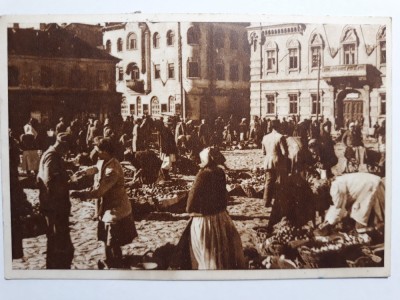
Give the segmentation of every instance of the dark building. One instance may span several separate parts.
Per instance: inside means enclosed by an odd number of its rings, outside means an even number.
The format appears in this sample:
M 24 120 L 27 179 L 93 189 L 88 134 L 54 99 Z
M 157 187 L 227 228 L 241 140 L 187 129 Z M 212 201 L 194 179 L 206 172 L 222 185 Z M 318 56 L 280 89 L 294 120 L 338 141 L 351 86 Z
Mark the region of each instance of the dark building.
M 37 118 L 41 123 L 53 126 L 62 115 L 67 121 L 73 118 L 85 118 L 90 115 L 94 116 L 102 120 L 107 115 L 120 115 L 121 94 L 115 91 L 115 66 L 120 60 L 103 51 L 92 46 L 55 24 L 41 26 L 41 30 L 13 28 L 8 28 L 8 73 L 9 127 L 18 132 L 31 116 Z

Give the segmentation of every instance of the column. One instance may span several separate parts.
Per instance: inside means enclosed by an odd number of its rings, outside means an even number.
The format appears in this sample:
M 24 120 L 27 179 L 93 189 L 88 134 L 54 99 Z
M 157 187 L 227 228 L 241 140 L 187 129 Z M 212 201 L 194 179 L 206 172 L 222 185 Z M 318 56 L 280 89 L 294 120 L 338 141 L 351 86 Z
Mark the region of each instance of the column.
M 371 127 L 371 123 L 370 104 L 370 87 L 369 85 L 365 85 L 363 86 L 364 92 L 364 113 L 363 111 L 364 117 L 364 127 L 370 128 Z

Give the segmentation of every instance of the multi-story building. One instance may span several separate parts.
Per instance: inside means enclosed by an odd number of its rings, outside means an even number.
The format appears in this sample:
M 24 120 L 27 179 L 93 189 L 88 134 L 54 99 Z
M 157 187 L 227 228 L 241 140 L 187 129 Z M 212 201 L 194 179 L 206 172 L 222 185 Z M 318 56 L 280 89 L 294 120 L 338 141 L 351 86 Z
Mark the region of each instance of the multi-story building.
M 183 22 L 161 23 L 137 23 L 128 23 L 110 24 L 104 28 L 103 40 L 105 49 L 114 56 L 121 59 L 116 71 L 116 83 L 117 91 L 123 93 L 124 97 L 121 109 L 123 116 L 147 114 L 155 115 L 168 114 L 176 114 L 188 119 L 213 118 L 218 115 L 227 116 L 233 114 L 239 117 L 249 115 L 249 99 L 250 49 L 247 37 L 247 29 L 248 23 L 195 23 Z
M 306 24 L 263 24 L 257 23 L 248 27 L 248 34 L 251 47 L 251 115 L 285 117 L 291 115 L 299 115 L 301 119 L 321 116 L 330 118 L 339 128 L 345 126 L 346 122 L 353 120 L 364 121 L 364 129 L 369 128 L 376 122 L 385 118 L 386 110 L 386 25 L 364 25 Z
M 8 89 L 9 117 L 10 127 L 19 130 L 31 116 L 36 117 L 39 121 L 53 126 L 62 115 L 66 120 L 77 117 L 84 118 L 91 115 L 102 120 L 108 114 L 120 114 L 121 94 L 115 91 L 115 66 L 120 60 L 99 49 L 95 48 L 56 25 L 52 24 L 46 27 L 42 26 L 41 30 L 30 29 L 8 28 Z
M 102 27 L 103 28 L 104 27 L 99 24 L 94 25 L 94 24 L 72 23 L 68 23 L 70 24 L 62 24 L 62 26 L 65 30 L 69 31 L 72 35 L 76 36 L 90 45 L 97 48 L 103 49 Z

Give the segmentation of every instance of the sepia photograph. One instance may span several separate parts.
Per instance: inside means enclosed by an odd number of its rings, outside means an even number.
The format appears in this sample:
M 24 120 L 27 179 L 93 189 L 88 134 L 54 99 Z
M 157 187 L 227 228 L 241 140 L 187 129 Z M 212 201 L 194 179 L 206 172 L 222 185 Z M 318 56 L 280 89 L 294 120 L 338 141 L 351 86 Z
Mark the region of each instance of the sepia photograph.
M 6 33 L 7 95 L 1 109 L 7 116 L 7 128 L 2 128 L 2 169 L 5 270 L 6 278 L 167 279 L 249 279 L 361 277 L 386 277 L 390 275 L 391 138 L 391 18 L 368 18 L 290 17 L 202 15 L 143 15 L 139 13 L 111 20 L 92 16 L 79 23 L 67 17 L 7 17 L 2 20 Z

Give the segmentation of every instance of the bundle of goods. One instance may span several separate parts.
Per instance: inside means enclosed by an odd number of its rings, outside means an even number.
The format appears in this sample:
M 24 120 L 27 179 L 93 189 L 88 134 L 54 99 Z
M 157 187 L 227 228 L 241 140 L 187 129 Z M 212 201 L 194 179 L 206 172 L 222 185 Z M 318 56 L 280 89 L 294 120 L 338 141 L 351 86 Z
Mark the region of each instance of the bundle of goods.
M 227 188 L 230 196 L 241 196 L 245 195 L 252 198 L 262 198 L 264 187 L 265 177 L 264 173 L 262 169 L 256 168 L 252 172 L 236 171 L 227 171 Z
M 371 240 L 367 234 L 351 234 L 342 233 L 338 234 L 335 234 L 328 237 L 317 237 L 309 243 L 300 247 L 298 250 L 306 268 L 323 268 L 346 267 L 348 266 L 347 262 L 348 258 L 357 257 L 360 255 L 362 246 L 369 244 Z
M 272 234 L 268 234 L 266 231 L 259 228 L 257 229 L 257 233 L 259 245 L 260 250 L 267 254 L 272 255 L 279 256 L 283 254 L 287 255 L 289 257 L 296 256 L 296 251 L 292 251 L 298 247 L 310 241 L 312 234 L 311 228 L 304 226 L 300 228 L 293 226 L 289 220 L 284 217 L 280 222 L 274 225 L 273 229 Z
M 146 214 L 154 211 L 158 211 L 166 209 L 172 206 L 185 200 L 188 194 L 190 187 L 185 181 L 181 181 L 175 180 L 176 181 L 167 182 L 162 185 L 156 184 L 147 185 L 143 184 L 140 188 L 135 188 L 127 189 L 128 195 L 131 200 L 135 213 L 139 214 Z

